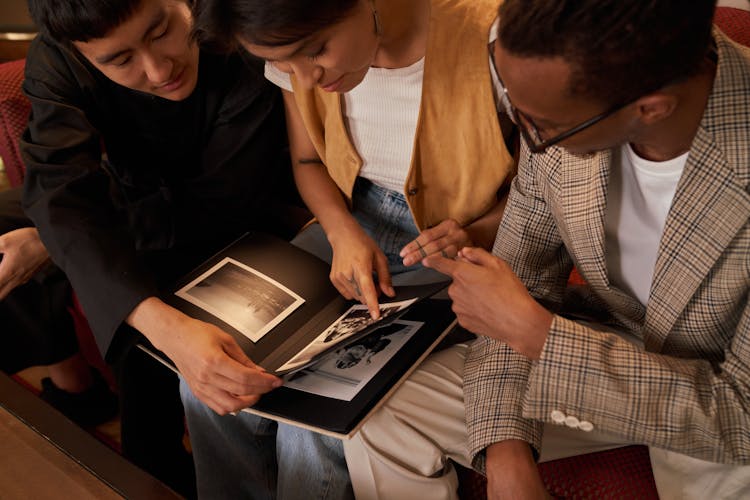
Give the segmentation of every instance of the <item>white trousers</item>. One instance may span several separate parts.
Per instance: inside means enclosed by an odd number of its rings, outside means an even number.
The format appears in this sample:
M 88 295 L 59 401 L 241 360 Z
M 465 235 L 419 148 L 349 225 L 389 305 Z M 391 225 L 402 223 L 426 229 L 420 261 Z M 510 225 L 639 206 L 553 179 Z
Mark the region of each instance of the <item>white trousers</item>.
M 467 344 L 458 344 L 430 356 L 351 440 L 344 441 L 345 455 L 356 498 L 362 500 L 456 499 L 458 482 L 455 471 L 449 459 L 470 468 L 462 386 L 464 361 L 468 348 Z M 737 467 L 707 462 L 664 450 L 651 448 L 651 460 L 657 487 L 661 499 L 729 499 L 750 498 L 750 466 Z M 613 436 L 594 431 L 586 433 L 549 423 L 544 429 L 540 462 L 633 444 Z

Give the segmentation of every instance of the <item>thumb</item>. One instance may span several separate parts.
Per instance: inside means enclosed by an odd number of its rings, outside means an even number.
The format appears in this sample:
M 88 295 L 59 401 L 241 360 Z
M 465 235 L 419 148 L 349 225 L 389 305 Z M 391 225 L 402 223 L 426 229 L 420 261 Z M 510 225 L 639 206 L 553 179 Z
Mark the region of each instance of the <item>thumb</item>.
M 241 364 L 247 367 L 257 369 L 258 367 L 245 353 L 236 342 L 233 338 L 231 341 L 225 342 L 223 348 L 226 354 L 231 358 Z
M 490 265 L 496 257 L 482 248 L 476 247 L 465 247 L 458 252 L 458 256 L 475 265 L 484 266 Z
M 434 253 L 424 258 L 422 262 L 425 267 L 431 268 L 443 274 L 453 277 L 454 274 L 460 263 L 454 260 L 444 257 L 438 253 Z

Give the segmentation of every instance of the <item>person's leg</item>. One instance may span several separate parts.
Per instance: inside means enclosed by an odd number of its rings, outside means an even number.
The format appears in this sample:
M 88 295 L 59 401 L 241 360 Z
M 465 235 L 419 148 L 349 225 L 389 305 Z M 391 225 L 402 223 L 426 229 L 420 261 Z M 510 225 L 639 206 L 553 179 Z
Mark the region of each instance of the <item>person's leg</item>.
M 122 453 L 128 459 L 164 482 L 181 494 L 189 498 L 195 497 L 195 475 L 191 456 L 184 447 L 185 424 L 183 410 L 178 387 L 179 383 L 177 375 L 140 349 L 133 347 L 115 367 L 119 390 L 121 407 L 121 435 Z
M 750 498 L 750 466 L 740 466 L 708 462 L 681 454 L 651 447 L 650 454 L 655 481 L 660 499 L 665 500 L 700 500 L 708 498 L 719 500 Z
M 278 423 L 277 447 L 278 475 L 277 496 L 278 500 L 303 500 L 312 499 L 345 500 L 354 498 L 346 462 L 344 458 L 341 439 L 326 436 L 283 423 Z
M 344 448 L 356 498 L 362 500 L 400 498 L 452 499 L 457 497 L 458 480 L 451 460 L 469 468 L 468 449 L 463 396 L 463 373 L 467 344 L 458 344 L 430 356 L 365 424 L 353 438 L 344 442 Z
M 78 347 L 72 319 L 66 308 L 70 301 L 70 286 L 62 271 L 51 265 L 46 266 L 27 283 L 17 287 L 4 299 L 0 301 L 0 322 L 3 326 L 2 340 L 4 346 L 0 353 L 0 369 L 7 373 L 13 373 L 30 366 L 58 363 L 71 357 L 78 352 Z M 33 226 L 32 222 L 24 215 L 21 205 L 21 189 L 18 188 L 0 192 L 0 235 L 19 229 Z
M 246 412 L 239 412 L 236 416 L 230 415 L 220 416 L 195 397 L 185 381 L 180 379 L 180 392 L 186 415 L 191 446 L 194 454 L 197 484 L 198 497 L 208 499 L 234 498 L 271 499 L 276 498 L 277 473 L 276 460 L 276 422 L 261 418 Z
M 79 350 L 73 321 L 67 307 L 71 304 L 71 288 L 63 272 L 50 263 L 42 269 L 28 282 L 15 288 L 0 303 L 0 322 L 3 326 L 2 340 L 5 347 L 0 354 L 0 368 L 7 373 L 13 373 L 30 366 L 46 365 L 50 374 L 41 381 L 42 387 L 41 397 L 80 425 L 89 426 L 96 425 L 112 418 L 117 412 L 117 399 L 100 374 L 91 368 Z M 21 205 L 21 188 L 0 192 L 0 235 L 33 225 L 23 212 Z

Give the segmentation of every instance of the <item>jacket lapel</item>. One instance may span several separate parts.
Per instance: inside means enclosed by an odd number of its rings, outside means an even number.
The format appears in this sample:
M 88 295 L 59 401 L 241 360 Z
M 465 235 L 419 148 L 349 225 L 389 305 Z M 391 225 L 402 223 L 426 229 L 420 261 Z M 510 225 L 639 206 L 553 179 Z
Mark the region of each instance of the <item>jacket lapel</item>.
M 644 329 L 644 338 L 647 349 L 659 352 L 677 320 L 739 230 L 747 224 L 750 211 L 750 194 L 748 190 L 749 166 L 747 158 L 750 133 L 746 124 L 750 106 L 746 94 L 750 81 L 747 48 L 741 52 L 719 32 L 715 30 L 714 35 L 718 50 L 719 62 L 713 88 L 701 124 L 692 144 L 689 156 L 667 218 L 655 267 Z
M 644 339 L 648 350 L 659 351 L 677 319 L 710 271 L 736 234 L 747 222 L 747 217 L 750 212 L 750 198 L 743 184 L 728 165 L 724 156 L 708 132 L 701 128 L 696 136 L 666 222 L 655 267 L 644 329 Z
M 604 220 L 606 205 L 607 181 L 609 175 L 611 152 L 607 151 L 585 156 L 576 156 L 562 153 L 561 177 L 562 183 L 561 187 L 563 216 L 559 220 L 564 221 L 563 237 L 579 271 L 591 286 L 596 289 L 608 289 L 609 285 L 606 273 L 606 264 L 604 252 Z

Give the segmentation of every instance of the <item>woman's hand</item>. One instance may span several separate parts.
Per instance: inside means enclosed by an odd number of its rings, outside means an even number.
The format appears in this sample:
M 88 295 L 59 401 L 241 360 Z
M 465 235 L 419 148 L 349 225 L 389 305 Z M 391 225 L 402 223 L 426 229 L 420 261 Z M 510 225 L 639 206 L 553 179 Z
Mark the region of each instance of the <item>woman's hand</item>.
M 376 319 L 380 317 L 378 298 L 379 290 L 391 297 L 395 295 L 391 280 L 387 259 L 382 251 L 375 242 L 356 224 L 346 228 L 342 228 L 334 234 L 328 234 L 333 250 L 333 258 L 330 276 L 332 283 L 345 298 L 358 300 L 367 306 L 372 318 Z M 374 272 L 377 276 L 377 286 L 373 278 Z
M 410 266 L 420 262 L 429 255 L 436 254 L 440 254 L 447 258 L 454 258 L 460 249 L 474 244 L 467 230 L 453 219 L 447 219 L 439 224 L 429 229 L 422 231 L 418 237 L 403 248 L 400 253 L 405 266 Z

